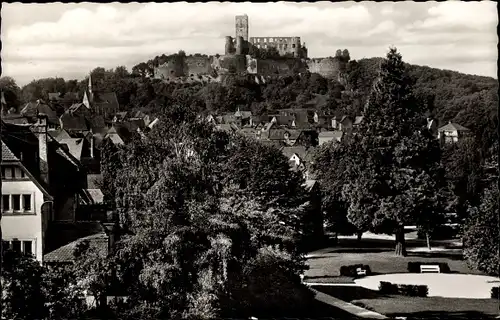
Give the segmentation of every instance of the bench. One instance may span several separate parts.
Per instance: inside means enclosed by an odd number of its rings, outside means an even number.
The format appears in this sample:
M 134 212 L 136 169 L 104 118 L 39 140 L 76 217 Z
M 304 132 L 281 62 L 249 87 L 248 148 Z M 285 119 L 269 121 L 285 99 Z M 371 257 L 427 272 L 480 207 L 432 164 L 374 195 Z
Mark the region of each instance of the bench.
M 421 265 L 420 268 L 421 273 L 440 273 L 440 269 L 439 265 Z
M 357 275 L 360 276 L 362 275 L 366 276 L 366 270 L 359 268 L 357 268 L 356 271 Z

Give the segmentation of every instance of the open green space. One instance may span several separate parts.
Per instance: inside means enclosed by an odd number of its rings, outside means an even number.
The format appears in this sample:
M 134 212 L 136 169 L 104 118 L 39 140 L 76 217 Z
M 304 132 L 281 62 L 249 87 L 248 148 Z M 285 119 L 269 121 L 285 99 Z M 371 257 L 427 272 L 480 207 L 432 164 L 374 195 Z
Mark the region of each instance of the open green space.
M 397 256 L 394 255 L 394 241 L 375 239 L 364 239 L 359 243 L 355 240 L 342 239 L 337 246 L 323 249 L 312 253 L 307 262 L 310 268 L 306 272 L 306 281 L 313 282 L 342 283 L 353 283 L 353 278 L 339 277 L 340 267 L 345 265 L 364 264 L 369 265 L 373 274 L 402 273 L 408 272 L 407 267 L 409 262 L 444 262 L 448 264 L 452 273 L 475 274 L 484 274 L 468 267 L 461 253 L 456 251 L 456 246 L 444 243 L 438 243 L 442 247 L 449 247 L 449 251 L 438 250 L 429 252 L 408 252 L 407 257 Z M 408 248 L 416 247 L 420 247 L 424 245 L 423 241 L 412 240 L 407 242 Z
M 314 286 L 313 288 L 324 293 L 367 309 L 390 317 L 401 316 L 408 317 L 408 319 L 432 318 L 437 319 L 492 319 L 500 315 L 500 301 L 493 299 L 464 299 L 433 297 L 422 298 L 418 297 L 410 297 L 395 295 L 384 295 L 377 292 L 360 287 L 332 286 Z

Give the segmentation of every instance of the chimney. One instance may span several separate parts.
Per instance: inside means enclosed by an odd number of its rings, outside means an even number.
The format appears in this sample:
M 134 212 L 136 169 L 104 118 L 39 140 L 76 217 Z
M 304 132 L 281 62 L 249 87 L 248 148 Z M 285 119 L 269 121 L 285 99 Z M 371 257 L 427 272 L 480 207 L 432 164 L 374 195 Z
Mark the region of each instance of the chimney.
M 39 157 L 39 164 L 40 176 L 45 183 L 49 185 L 49 166 L 48 161 L 47 124 L 48 117 L 44 114 L 37 114 L 37 122 L 33 126 L 33 131 L 38 138 L 38 143 L 39 151 L 38 149 Z

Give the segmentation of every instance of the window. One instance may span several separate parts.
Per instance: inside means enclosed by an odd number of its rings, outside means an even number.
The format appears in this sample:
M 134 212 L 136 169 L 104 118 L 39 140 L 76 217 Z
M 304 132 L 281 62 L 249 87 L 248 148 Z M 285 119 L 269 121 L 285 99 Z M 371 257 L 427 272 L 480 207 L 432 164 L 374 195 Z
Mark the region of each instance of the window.
M 12 244 L 12 249 L 14 252 L 18 252 L 20 253 L 22 252 L 21 247 L 21 241 L 15 240 L 11 242 Z
M 295 44 L 292 44 L 292 48 L 295 48 Z
M 2 207 L 4 211 L 10 211 L 10 196 L 8 195 L 2 195 Z
M 15 252 L 21 253 L 24 255 L 34 257 L 33 246 L 33 241 L 29 240 L 14 240 L 10 241 L 4 240 L 2 242 L 2 248 L 3 252 L 6 252 L 7 250 L 11 250 Z
M 17 179 L 20 178 L 24 178 L 24 172 L 21 168 L 17 167 L 15 167 L 14 170 L 13 178 Z
M 2 178 L 8 179 L 12 179 L 13 176 L 12 167 L 4 167 L 3 170 L 2 174 Z
M 21 209 L 21 196 L 19 195 L 12 195 L 12 206 L 14 211 L 20 211 Z
M 27 194 L 29 195 L 23 195 L 23 205 L 24 211 L 30 211 L 32 210 L 31 203 L 31 195 Z
M 33 255 L 32 242 L 33 241 L 23 241 L 23 254 L 26 255 Z

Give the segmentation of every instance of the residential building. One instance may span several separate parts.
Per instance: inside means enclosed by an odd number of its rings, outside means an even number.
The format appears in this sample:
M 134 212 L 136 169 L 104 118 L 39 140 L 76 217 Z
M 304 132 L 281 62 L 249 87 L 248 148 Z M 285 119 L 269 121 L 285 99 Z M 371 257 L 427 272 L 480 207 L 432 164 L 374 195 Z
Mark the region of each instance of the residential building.
M 339 142 L 341 142 L 344 132 L 343 132 L 339 130 L 334 130 L 336 131 L 325 131 L 319 132 L 318 137 L 318 143 L 320 147 L 323 144 L 333 140 Z
M 449 122 L 447 125 L 443 126 L 438 129 L 438 138 L 441 144 L 451 143 L 455 143 L 464 138 L 471 137 L 471 131 L 467 128 L 455 123 Z
M 75 221 L 75 213 L 84 189 L 86 189 L 86 173 L 79 162 L 71 153 L 67 145 L 59 143 L 47 130 L 47 117 L 39 114 L 37 123 L 30 126 L 24 126 L 14 125 L 2 122 L 2 208 L 4 216 L 2 220 L 3 241 L 7 241 L 13 249 L 22 251 L 28 253 L 30 249 L 29 242 L 31 240 L 31 249 L 36 259 L 42 261 L 44 253 L 52 248 L 50 236 L 61 240 L 58 228 L 54 228 L 53 224 L 57 222 L 71 223 Z

